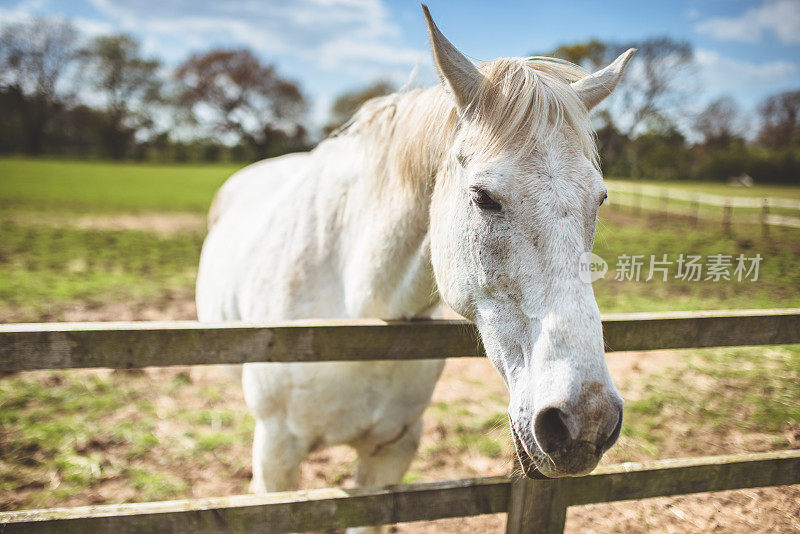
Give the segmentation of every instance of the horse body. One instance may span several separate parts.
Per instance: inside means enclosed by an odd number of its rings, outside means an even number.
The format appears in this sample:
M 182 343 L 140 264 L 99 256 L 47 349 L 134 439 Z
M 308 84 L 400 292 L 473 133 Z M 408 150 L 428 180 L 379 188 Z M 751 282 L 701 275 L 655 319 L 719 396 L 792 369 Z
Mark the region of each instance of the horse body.
M 375 179 L 360 172 L 362 154 L 352 138 L 340 137 L 325 141 L 310 154 L 291 155 L 255 164 L 234 175 L 222 188 L 217 199 L 217 216 L 203 249 L 197 287 L 198 314 L 201 321 L 245 320 L 250 321 L 287 320 L 304 318 L 409 317 L 427 310 L 436 300 L 427 233 L 427 206 L 412 199 L 384 195 L 376 189 Z M 241 369 L 246 401 L 258 421 L 254 449 L 254 489 L 259 491 L 292 489 L 299 462 L 315 447 L 347 443 L 360 453 L 358 483 L 368 485 L 397 482 L 413 456 L 419 436 L 419 422 L 443 366 L 441 361 L 353 362 L 311 364 L 248 364 Z M 397 227 L 405 228 L 403 239 L 397 240 Z
M 425 8 L 435 65 L 442 85 L 398 93 L 366 102 L 343 133 L 325 141 L 308 154 L 291 155 L 255 164 L 234 175 L 221 189 L 212 209 L 212 227 L 203 248 L 197 286 L 198 315 L 204 321 L 362 317 L 407 318 L 420 314 L 441 299 L 477 325 L 488 356 L 510 391 L 509 420 L 521 466 L 527 475 L 567 476 L 589 472 L 619 436 L 623 404 L 605 364 L 600 317 L 591 286 L 579 279 L 579 259 L 592 248 L 597 211 L 605 196 L 588 111 L 612 91 L 633 51 L 628 51 L 607 67 L 590 76 L 573 65 L 540 58 L 502 58 L 476 67 L 440 34 Z M 423 412 L 443 367 L 440 361 L 291 364 L 246 364 L 241 371 L 245 397 L 257 420 L 254 440 L 253 487 L 258 491 L 295 488 L 297 468 L 308 452 L 319 446 L 346 443 L 358 450 L 357 485 L 399 483 L 418 446 Z

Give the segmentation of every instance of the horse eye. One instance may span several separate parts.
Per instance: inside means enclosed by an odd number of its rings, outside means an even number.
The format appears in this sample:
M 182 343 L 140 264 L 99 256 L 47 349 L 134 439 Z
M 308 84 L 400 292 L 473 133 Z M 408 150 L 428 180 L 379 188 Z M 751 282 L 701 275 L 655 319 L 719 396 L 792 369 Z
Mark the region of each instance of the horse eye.
M 481 189 L 472 189 L 471 194 L 473 202 L 480 208 L 484 210 L 495 211 L 499 211 L 501 208 L 500 204 L 493 200 L 485 190 Z
M 605 201 L 608 197 L 607 192 L 602 198 L 600 202 L 601 207 L 603 205 Z

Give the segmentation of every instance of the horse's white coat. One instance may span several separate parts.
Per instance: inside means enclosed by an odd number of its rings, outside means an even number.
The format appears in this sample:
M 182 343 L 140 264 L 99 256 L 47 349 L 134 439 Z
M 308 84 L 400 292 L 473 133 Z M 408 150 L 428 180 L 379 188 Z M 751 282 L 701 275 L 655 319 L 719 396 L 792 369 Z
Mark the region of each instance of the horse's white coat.
M 267 160 L 240 171 L 225 184 L 214 201 L 214 222 L 203 248 L 197 286 L 198 315 L 201 321 L 355 317 L 399 318 L 421 314 L 442 298 L 458 312 L 476 322 L 489 355 L 512 393 L 509 412 L 520 455 L 548 475 L 574 474 L 594 467 L 619 422 L 621 402 L 605 365 L 600 319 L 591 286 L 580 282 L 577 275 L 578 256 L 592 247 L 597 209 L 606 192 L 595 163 L 586 107 L 597 103 L 600 88 L 609 92 L 616 85 L 630 52 L 607 69 L 570 85 L 560 76 L 574 73 L 569 66 L 508 57 L 473 69 L 428 18 L 432 47 L 443 86 L 384 97 L 367 104 L 344 133 L 323 142 L 311 152 Z M 253 487 L 256 492 L 293 489 L 299 463 L 316 447 L 345 443 L 359 451 L 357 485 L 398 483 L 417 450 L 423 412 L 442 369 L 442 361 L 244 365 L 241 375 L 246 399 L 257 420 L 254 443 Z M 477 190 L 490 196 L 502 209 L 489 211 L 476 205 Z
M 340 137 L 326 141 L 310 154 L 286 156 L 251 166 L 231 178 L 218 194 L 219 219 L 204 244 L 197 289 L 199 320 L 282 320 L 302 318 L 369 317 L 410 317 L 429 308 L 437 300 L 428 249 L 426 212 L 397 198 L 376 196 L 374 181 L 358 172 L 360 154 L 356 139 Z M 246 401 L 258 420 L 254 449 L 254 490 L 273 491 L 293 488 L 298 464 L 313 448 L 342 443 L 352 444 L 360 453 L 358 484 L 369 485 L 394 482 L 402 476 L 416 449 L 420 419 L 442 368 L 441 360 L 397 363 L 257 364 L 243 366 L 243 381 Z M 396 239 L 397 228 L 404 228 L 404 240 Z

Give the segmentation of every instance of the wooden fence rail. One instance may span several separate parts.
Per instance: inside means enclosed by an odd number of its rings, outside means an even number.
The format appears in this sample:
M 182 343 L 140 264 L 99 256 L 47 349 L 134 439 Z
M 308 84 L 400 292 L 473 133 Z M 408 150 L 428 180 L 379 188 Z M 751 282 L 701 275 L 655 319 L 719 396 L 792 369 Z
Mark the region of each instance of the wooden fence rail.
M 52 369 L 105 367 L 118 368 L 255 362 L 289 362 L 430 359 L 483 356 L 483 349 L 473 325 L 465 321 L 385 321 L 369 319 L 340 321 L 308 321 L 257 325 L 232 323 L 212 324 L 193 322 L 57 323 L 0 325 L 0 372 Z M 603 316 L 604 335 L 608 352 L 621 351 L 800 343 L 800 309 L 755 310 L 619 314 Z
M 628 464 L 603 468 L 586 477 L 551 480 L 512 479 L 500 477 L 370 488 L 317 490 L 152 503 L 142 503 L 0 513 L 0 534 L 15 532 L 121 534 L 147 532 L 295 532 L 508 512 L 507 532 L 563 532 L 567 506 L 669 495 L 800 483 L 800 450 L 770 453 Z M 276 324 L 136 323 L 69 323 L 0 325 L 0 371 L 102 367 L 120 368 L 221 363 L 422 359 L 483 356 L 483 351 L 473 326 L 466 321 L 399 321 L 359 320 L 351 321 L 308 321 Z M 800 343 L 800 309 L 604 315 L 603 326 L 608 351 Z
M 0 532 L 4 534 L 19 533 L 45 533 L 139 534 L 143 532 L 176 533 L 281 533 L 397 523 L 508 512 L 507 532 L 562 532 L 568 506 L 692 493 L 795 484 L 800 483 L 800 450 L 625 464 L 601 468 L 586 477 L 545 480 L 515 479 L 498 477 L 400 485 L 375 488 L 327 489 L 162 502 L 95 506 L 0 513 Z

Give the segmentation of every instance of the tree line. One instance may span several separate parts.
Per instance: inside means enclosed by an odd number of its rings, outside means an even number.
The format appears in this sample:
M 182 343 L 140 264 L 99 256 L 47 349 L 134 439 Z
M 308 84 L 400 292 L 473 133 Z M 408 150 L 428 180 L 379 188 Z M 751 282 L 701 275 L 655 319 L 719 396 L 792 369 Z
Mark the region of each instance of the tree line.
M 582 65 L 591 71 L 604 66 L 630 47 L 639 49 L 609 106 L 595 115 L 598 142 L 604 173 L 608 176 L 672 180 L 723 180 L 747 174 L 759 182 L 800 184 L 800 90 L 781 92 L 765 97 L 757 107 L 755 116 L 747 116 L 732 96 L 720 96 L 698 112 L 688 108 L 698 90 L 698 73 L 691 44 L 667 37 L 658 37 L 635 42 L 604 42 L 593 40 L 560 46 L 548 54 Z M 691 142 L 684 132 L 694 134 Z
M 302 124 L 308 101 L 296 83 L 281 76 L 272 65 L 263 63 L 248 49 L 215 49 L 192 55 L 170 70 L 159 59 L 144 57 L 139 41 L 129 35 L 105 35 L 86 40 L 67 19 L 36 18 L 29 21 L 6 25 L 0 31 L 0 148 L 0 153 L 21 153 L 31 155 L 59 155 L 121 159 L 235 161 L 249 161 L 308 148 L 307 132 Z
M 191 55 L 173 69 L 163 65 L 159 59 L 144 57 L 139 41 L 128 35 L 82 36 L 67 19 L 38 18 L 3 26 L 0 36 L 0 153 L 173 161 L 251 161 L 311 147 L 304 123 L 308 100 L 297 83 L 287 79 L 247 49 L 214 49 Z M 603 170 L 607 176 L 659 179 L 721 180 L 747 173 L 758 182 L 800 183 L 800 90 L 778 93 L 763 99 L 754 116 L 747 116 L 731 96 L 722 96 L 698 112 L 688 106 L 697 90 L 697 68 L 690 43 L 660 36 L 635 42 L 605 42 L 594 40 L 563 45 L 544 53 L 578 64 L 591 71 L 601 68 L 630 46 L 639 50 L 610 103 L 594 115 Z M 367 99 L 395 91 L 395 87 L 385 80 L 342 94 L 333 104 L 324 134 L 337 130 Z

